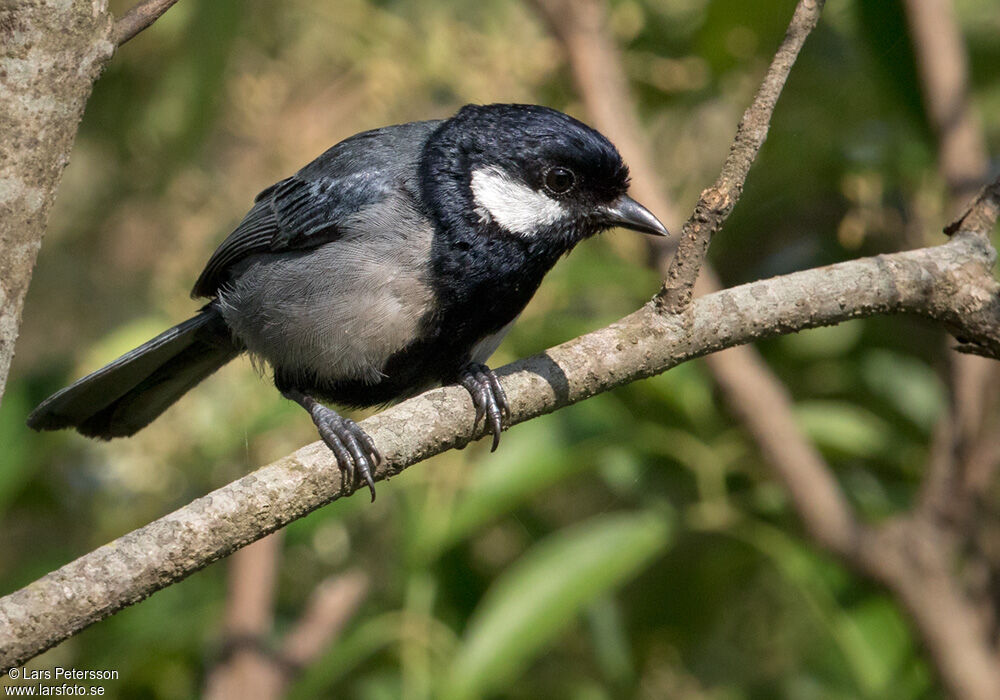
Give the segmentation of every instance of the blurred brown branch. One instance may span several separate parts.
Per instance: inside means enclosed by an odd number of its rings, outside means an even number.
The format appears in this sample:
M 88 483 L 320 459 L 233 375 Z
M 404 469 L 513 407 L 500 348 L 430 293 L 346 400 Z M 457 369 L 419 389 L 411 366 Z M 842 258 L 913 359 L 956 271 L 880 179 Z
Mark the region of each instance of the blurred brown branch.
M 137 4 L 119 19 L 115 23 L 112 31 L 111 38 L 116 47 L 119 47 L 134 37 L 152 24 L 171 7 L 175 4 L 178 0 L 144 0 Z
M 246 698 L 250 700 L 280 697 L 277 689 L 281 684 L 283 672 L 272 660 L 267 646 L 273 623 L 274 596 L 281 552 L 282 537 L 279 531 L 257 541 L 232 555 L 229 562 L 228 587 L 223 635 L 223 658 L 210 672 L 206 680 L 205 697 L 211 700 L 223 700 L 227 698 Z
M 993 522 L 985 516 L 985 502 L 1000 462 L 997 416 L 997 390 L 1000 386 L 1000 372 L 995 362 L 971 354 L 950 352 L 949 409 L 938 425 L 916 515 L 942 532 L 945 548 L 939 555 L 938 569 L 951 574 L 949 583 L 972 610 L 980 635 L 980 645 L 988 655 L 995 651 L 997 628 L 1000 618 L 995 592 L 1000 570 L 987 552 Z M 955 212 L 986 178 L 988 159 L 983 131 L 969 98 L 967 57 L 964 43 L 950 0 L 908 0 L 904 3 L 927 114 L 938 141 L 938 167 L 950 194 L 949 210 Z M 979 197 L 993 202 L 959 218 L 958 226 L 987 238 L 997 215 L 998 192 L 987 190 Z M 925 599 L 924 605 L 938 605 L 936 600 Z
M 968 93 L 968 64 L 964 44 L 955 16 L 951 0 L 905 0 L 905 9 L 911 35 L 927 113 L 939 140 L 939 166 L 954 199 L 952 212 L 956 212 L 981 186 L 987 170 L 988 161 L 982 128 L 970 104 Z
M 794 418 L 790 396 L 754 348 L 742 345 L 708 356 L 705 360 L 732 410 L 739 416 L 794 497 L 792 502 L 813 539 L 833 549 L 854 539 L 856 522 L 835 480 L 816 447 L 803 435 Z M 629 89 L 621 54 L 609 33 L 606 7 L 600 0 L 531 0 L 563 45 L 579 91 L 597 129 L 612 136 L 635 175 L 634 193 L 659 213 L 676 210 L 667 199 L 657 169 L 653 166 Z M 659 238 L 648 240 L 651 261 L 666 279 L 676 244 Z M 700 296 L 722 288 L 711 266 L 705 261 L 693 289 Z M 751 110 L 773 111 L 774 103 L 757 100 Z M 767 75 L 779 69 L 773 63 Z M 782 63 L 780 70 L 786 71 L 791 65 Z M 803 20 L 796 14 L 792 24 Z M 744 143 L 744 148 L 753 148 L 753 143 Z
M 286 665 L 300 670 L 317 659 L 340 633 L 346 624 L 363 602 L 367 594 L 369 582 L 368 575 L 356 570 L 326 578 L 315 588 L 305 610 L 295 625 L 286 635 L 281 646 L 280 655 Z
M 905 6 L 927 114 L 938 139 L 938 167 L 950 194 L 949 209 L 954 213 L 980 187 L 987 174 L 988 158 L 982 129 L 968 98 L 968 63 L 963 42 L 950 0 L 907 0 Z M 995 460 L 983 459 L 997 439 L 985 421 L 989 409 L 994 408 L 997 385 L 1000 377 L 996 363 L 974 355 L 952 352 L 950 358 L 950 410 L 938 432 L 938 441 L 922 493 L 922 506 L 962 531 L 973 525 L 979 503 L 997 465 Z M 997 212 L 985 210 L 971 215 L 985 216 L 985 220 L 977 221 L 964 216 L 959 220 L 962 227 L 988 236 Z
M 318 658 L 337 636 L 362 603 L 367 593 L 368 577 L 358 570 L 327 577 L 314 590 L 302 614 L 277 647 L 268 646 L 272 632 L 275 583 L 281 557 L 281 535 L 280 530 L 235 553 L 231 558 L 222 659 L 207 676 L 204 696 L 212 700 L 274 700 L 283 697 L 297 673 Z

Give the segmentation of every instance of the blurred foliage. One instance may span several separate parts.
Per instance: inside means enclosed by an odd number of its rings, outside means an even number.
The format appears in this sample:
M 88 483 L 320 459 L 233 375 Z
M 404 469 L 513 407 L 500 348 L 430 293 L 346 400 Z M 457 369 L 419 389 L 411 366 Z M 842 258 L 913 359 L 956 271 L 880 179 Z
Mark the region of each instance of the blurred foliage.
M 287 528 L 277 604 L 278 633 L 289 628 L 317 581 L 348 566 L 366 569 L 374 583 L 369 597 L 350 625 L 292 689 L 295 697 L 415 698 L 472 696 L 602 698 L 933 698 L 941 692 L 900 610 L 886 595 L 813 550 L 753 443 L 719 401 L 705 367 L 692 363 L 513 429 L 495 456 L 480 444 L 435 458 L 382 485 L 374 506 L 359 497 L 323 509 Z M 96 444 L 73 434 L 32 434 L 22 424 L 27 411 L 46 395 L 194 311 L 186 292 L 214 247 L 244 213 L 255 193 L 349 134 L 382 124 L 450 115 L 464 102 L 537 101 L 583 116 L 559 48 L 527 6 L 504 1 L 300 0 L 183 0 L 117 55 L 94 90 L 38 264 L 0 421 L 0 510 L 5 544 L 0 576 L 4 593 L 316 437 L 308 419 L 241 361 L 223 369 L 134 439 Z M 868 254 L 938 242 L 947 207 L 898 0 L 832 0 L 792 74 L 742 201 L 711 252 L 720 274 L 731 284 Z M 793 394 L 800 423 L 829 459 L 849 497 L 867 518 L 878 519 L 908 506 L 920 481 L 933 425 L 943 407 L 944 336 L 912 318 L 862 320 L 762 343 L 762 352 Z M 738 120 L 784 31 L 793 1 L 613 0 L 610 15 L 669 194 L 684 212 L 717 173 Z M 226 567 L 219 563 L 80 634 L 32 663 L 120 670 L 113 697 L 195 697 L 219 654 Z M 658 279 L 623 232 L 583 244 L 552 273 L 493 362 L 494 367 L 598 327 L 636 308 L 655 291 Z M 972 90 L 993 153 L 1000 152 L 1000 19 L 993 0 L 957 0 L 971 56 Z

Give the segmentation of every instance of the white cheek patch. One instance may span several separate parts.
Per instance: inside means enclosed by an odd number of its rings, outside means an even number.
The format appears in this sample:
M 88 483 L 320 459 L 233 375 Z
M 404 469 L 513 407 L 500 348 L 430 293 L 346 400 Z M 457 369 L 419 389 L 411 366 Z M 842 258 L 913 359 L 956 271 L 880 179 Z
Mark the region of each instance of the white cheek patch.
M 568 211 L 560 202 L 517 181 L 495 167 L 483 167 L 472 172 L 471 187 L 474 199 L 475 211 L 483 222 L 494 221 L 504 229 L 521 236 L 532 236 L 541 228 L 548 226 L 567 216 Z

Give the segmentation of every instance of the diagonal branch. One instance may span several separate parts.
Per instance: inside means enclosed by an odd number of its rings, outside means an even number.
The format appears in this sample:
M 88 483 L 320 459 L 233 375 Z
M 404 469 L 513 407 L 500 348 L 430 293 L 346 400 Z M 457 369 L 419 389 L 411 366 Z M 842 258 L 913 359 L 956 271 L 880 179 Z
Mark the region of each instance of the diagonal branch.
M 785 36 L 750 107 L 746 110 L 738 127 L 735 139 L 719 176 L 714 185 L 702 193 L 691 216 L 684 225 L 678 246 L 657 299 L 665 310 L 672 313 L 681 313 L 691 304 L 694 285 L 705 259 L 712 236 L 722 227 L 741 196 L 744 183 L 750 169 L 768 134 L 770 119 L 791 69 L 808 35 L 817 24 L 824 2 L 820 0 L 799 0 Z
M 795 420 L 791 397 L 754 348 L 742 345 L 706 357 L 706 361 L 730 408 L 742 421 L 792 497 L 791 502 L 811 537 L 831 551 L 842 553 L 853 547 L 859 527 L 851 507 L 818 449 L 807 439 Z M 531 0 L 565 48 L 577 87 L 595 126 L 617 144 L 636 178 L 631 190 L 669 223 L 675 219 L 649 152 L 641 137 L 642 132 L 620 53 L 608 31 L 608 17 L 602 0 Z M 649 238 L 650 260 L 665 278 L 675 244 L 662 238 Z M 719 290 L 721 286 L 708 262 L 703 265 L 694 290 L 699 296 Z
M 1000 285 L 988 274 L 995 252 L 977 235 L 961 232 L 941 246 L 847 262 L 736 287 L 694 301 L 685 320 L 662 314 L 650 303 L 616 323 L 501 369 L 502 382 L 511 401 L 513 423 L 522 422 L 723 348 L 863 316 L 898 313 L 916 314 L 944 323 L 1000 355 Z M 177 581 L 241 547 L 330 502 L 351 494 L 357 486 L 341 484 L 334 459 L 322 443 L 316 442 L 88 554 L 0 600 L 0 669 L 17 665 L 93 623 Z M 424 459 L 482 436 L 474 427 L 469 393 L 455 386 L 433 390 L 363 421 L 385 456 L 374 477 L 383 480 Z
M 946 227 L 945 232 L 950 235 L 958 231 L 969 231 L 987 240 L 1000 214 L 1000 177 L 979 190 L 975 198 L 966 211 L 953 223 Z
M 178 0 L 142 0 L 115 22 L 111 35 L 111 39 L 115 46 L 119 47 L 150 26 L 171 7 L 175 4 Z
M 951 0 L 905 0 L 904 5 L 911 36 L 927 114 L 938 139 L 939 169 L 947 183 L 954 202 L 960 205 L 970 198 L 981 184 L 988 169 L 988 161 L 984 135 L 969 98 L 968 58 Z

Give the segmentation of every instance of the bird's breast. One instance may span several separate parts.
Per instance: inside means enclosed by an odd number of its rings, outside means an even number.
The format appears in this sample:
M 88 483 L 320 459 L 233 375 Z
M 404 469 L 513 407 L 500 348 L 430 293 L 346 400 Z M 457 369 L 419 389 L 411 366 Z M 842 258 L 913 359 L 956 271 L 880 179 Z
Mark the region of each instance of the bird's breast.
M 429 237 L 409 236 L 402 246 L 399 240 L 362 237 L 335 241 L 313 250 L 261 256 L 249 260 L 243 272 L 219 294 L 224 317 L 235 335 L 252 354 L 262 358 L 287 375 L 378 384 L 384 377 L 387 360 L 413 342 L 434 300 L 427 268 Z

